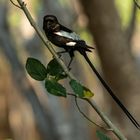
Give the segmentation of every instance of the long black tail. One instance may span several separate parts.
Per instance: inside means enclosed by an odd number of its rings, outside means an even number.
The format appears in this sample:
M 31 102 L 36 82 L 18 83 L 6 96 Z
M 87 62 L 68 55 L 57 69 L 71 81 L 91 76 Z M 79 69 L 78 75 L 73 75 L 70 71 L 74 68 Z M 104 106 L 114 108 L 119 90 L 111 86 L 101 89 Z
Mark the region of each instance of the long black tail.
M 126 108 L 121 102 L 118 97 L 114 94 L 112 90 L 105 81 L 100 75 L 94 66 L 91 62 L 87 55 L 85 51 L 81 53 L 83 55 L 87 62 L 90 66 L 93 71 L 96 75 L 104 87 L 115 101 L 120 107 L 131 121 L 135 126 L 136 128 L 140 130 L 140 125 L 130 113 Z

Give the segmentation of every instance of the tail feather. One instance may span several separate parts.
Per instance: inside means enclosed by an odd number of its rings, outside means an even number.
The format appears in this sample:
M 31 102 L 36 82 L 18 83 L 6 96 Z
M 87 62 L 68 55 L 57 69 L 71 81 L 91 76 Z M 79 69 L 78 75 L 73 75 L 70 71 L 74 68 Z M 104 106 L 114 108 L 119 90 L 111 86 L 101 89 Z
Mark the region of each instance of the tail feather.
M 87 48 L 91 49 L 95 49 L 96 48 L 86 45 Z
M 80 52 L 84 57 L 89 65 L 90 65 L 91 68 L 98 78 L 102 84 L 114 100 L 119 106 L 127 116 L 130 120 L 135 126 L 136 128 L 140 130 L 140 125 L 130 113 L 122 103 L 119 99 L 114 93 L 110 87 L 108 85 L 104 79 L 103 79 L 95 68 L 94 66 L 89 59 L 86 53 L 87 52 L 81 51 L 83 52 Z
M 84 51 L 92 52 L 93 51 L 89 49 L 96 49 L 92 47 L 91 47 L 87 45 L 85 45 L 87 46 L 82 48 L 83 49 L 84 48 Z

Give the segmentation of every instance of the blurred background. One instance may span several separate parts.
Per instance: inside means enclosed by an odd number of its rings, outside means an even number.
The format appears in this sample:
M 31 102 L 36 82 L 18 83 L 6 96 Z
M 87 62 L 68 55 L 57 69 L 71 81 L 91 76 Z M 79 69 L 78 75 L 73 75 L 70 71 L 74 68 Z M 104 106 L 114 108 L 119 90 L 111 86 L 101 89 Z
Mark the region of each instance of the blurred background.
M 44 87 L 44 83 L 38 82 L 34 80 L 26 73 L 25 64 L 28 57 L 33 57 L 39 59 L 45 66 L 52 58 L 52 56 L 37 35 L 22 11 L 10 3 L 10 0 L 0 0 L 0 140 L 92 140 L 96 140 L 96 130 L 100 129 L 93 125 L 84 118 L 78 111 L 75 105 L 73 97 L 63 98 L 56 97 L 47 93 Z M 94 46 L 95 50 L 91 53 L 88 54 L 92 62 L 110 85 L 117 95 L 139 122 L 140 122 L 140 111 L 139 107 L 140 91 L 140 39 L 140 10 L 135 5 L 133 0 L 105 0 L 32 0 L 28 1 L 26 0 L 27 7 L 36 22 L 42 30 L 42 17 L 48 14 L 53 14 L 59 19 L 60 23 L 72 29 L 80 35 L 90 46 Z M 72 64 L 72 68 L 71 72 L 84 84 L 92 90 L 96 95 L 92 98 L 104 112 L 128 139 L 139 140 L 140 134 L 110 97 L 91 70 L 82 56 L 78 53 L 76 53 L 76 57 Z M 78 101 L 82 109 L 91 119 L 100 124 L 104 125 L 100 118 L 92 108 L 84 101 Z M 64 53 L 63 58 L 67 65 L 70 56 Z M 117 139 L 112 133 L 106 132 L 113 140 Z M 69 91 L 68 83 L 67 81 L 62 82 Z

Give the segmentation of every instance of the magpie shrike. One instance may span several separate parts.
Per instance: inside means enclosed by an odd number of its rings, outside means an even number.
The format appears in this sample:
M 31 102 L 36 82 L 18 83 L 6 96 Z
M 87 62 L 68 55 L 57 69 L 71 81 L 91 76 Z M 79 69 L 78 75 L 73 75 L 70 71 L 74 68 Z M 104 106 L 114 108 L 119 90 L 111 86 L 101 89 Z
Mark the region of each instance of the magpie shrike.
M 87 45 L 85 41 L 81 39 L 80 39 L 79 35 L 74 32 L 71 30 L 60 24 L 57 19 L 54 15 L 46 15 L 44 18 L 43 24 L 43 28 L 47 37 L 51 42 L 57 46 L 65 49 L 66 50 L 62 52 L 68 52 L 71 58 L 71 59 L 68 66 L 69 67 L 73 59 L 74 55 L 74 51 L 78 51 L 82 54 L 84 54 L 86 51 L 91 52 L 90 48 L 91 49 L 95 49 Z
M 126 108 L 121 102 L 117 96 L 114 93 L 107 83 L 100 75 L 91 62 L 86 53 L 87 52 L 91 52 L 92 47 L 88 46 L 84 40 L 80 39 L 79 35 L 76 34 L 76 33 L 62 25 L 58 22 L 57 18 L 53 15 L 45 15 L 43 21 L 43 28 L 48 39 L 51 42 L 55 45 L 57 46 L 65 49 L 66 50 L 62 52 L 68 52 L 71 58 L 71 60 L 68 66 L 69 67 L 73 59 L 74 55 L 74 51 L 79 51 L 84 57 L 87 62 L 102 84 L 114 100 L 124 112 L 131 121 L 136 127 L 136 128 L 140 129 L 140 125 L 139 124 Z

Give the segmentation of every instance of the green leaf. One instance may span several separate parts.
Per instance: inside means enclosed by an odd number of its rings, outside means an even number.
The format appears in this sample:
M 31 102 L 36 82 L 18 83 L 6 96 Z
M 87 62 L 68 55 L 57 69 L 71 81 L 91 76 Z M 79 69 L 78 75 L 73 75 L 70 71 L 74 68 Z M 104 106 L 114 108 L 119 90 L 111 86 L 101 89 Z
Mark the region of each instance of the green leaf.
M 55 58 L 53 59 L 52 59 L 49 63 L 47 67 L 47 71 L 50 75 L 55 76 L 59 74 L 62 74 L 64 72 L 62 68 Z
M 53 59 L 49 62 L 49 63 L 47 67 L 47 71 L 49 75 L 54 76 L 56 81 L 66 78 L 67 76 L 62 68 L 55 58 Z
M 80 98 L 84 97 L 84 89 L 82 85 L 78 82 L 77 81 L 72 79 L 70 82 L 70 84 L 72 88 L 75 93 L 76 94 L 80 97 L 82 97 Z
M 94 96 L 94 94 L 95 93 L 91 92 L 91 90 L 84 86 L 83 85 L 84 91 L 83 90 L 84 94 L 83 98 L 90 98 Z
M 61 96 L 66 97 L 66 89 L 60 84 L 54 80 L 52 79 L 50 80 L 46 79 L 45 82 L 45 87 L 50 94 L 52 94 L 56 96 Z
M 70 82 L 70 84 L 72 88 L 76 95 L 77 93 L 78 97 L 85 98 L 91 98 L 94 94 L 90 91 L 91 90 L 86 87 L 82 85 L 78 82 L 77 81 L 72 79 Z
M 111 140 L 109 137 L 102 132 L 98 130 L 97 129 L 96 134 L 99 139 L 100 140 Z
M 34 79 L 39 81 L 43 81 L 47 76 L 47 70 L 43 64 L 38 60 L 34 58 L 28 58 L 26 62 L 26 69 L 29 75 Z

